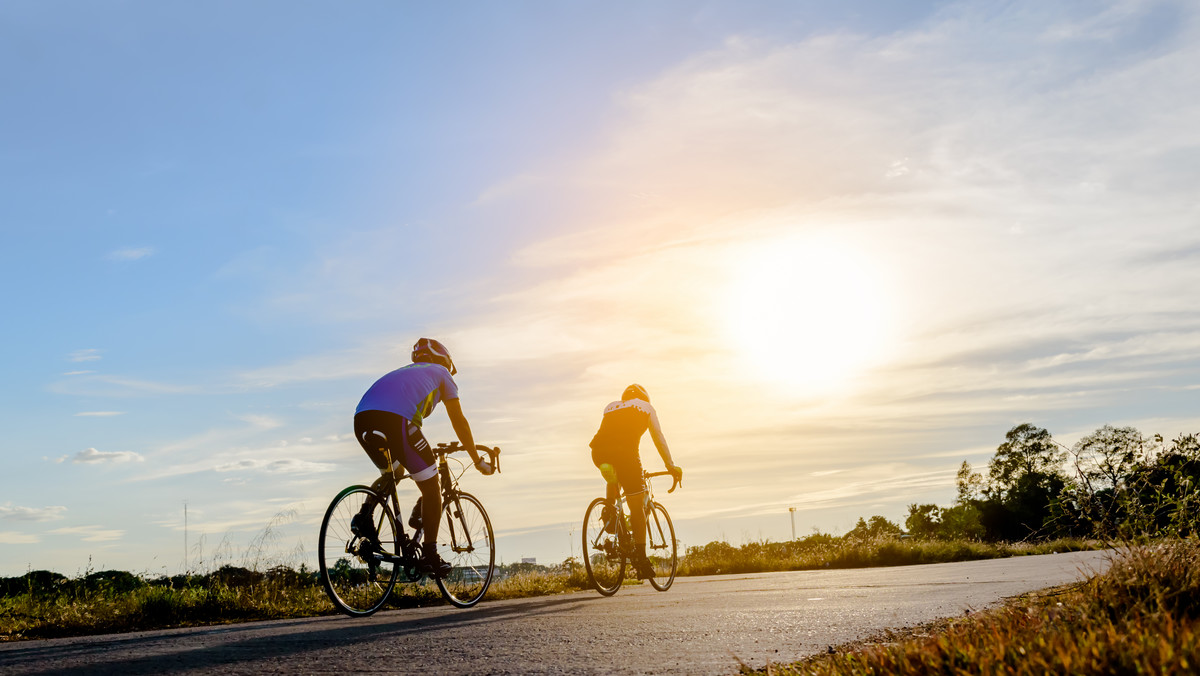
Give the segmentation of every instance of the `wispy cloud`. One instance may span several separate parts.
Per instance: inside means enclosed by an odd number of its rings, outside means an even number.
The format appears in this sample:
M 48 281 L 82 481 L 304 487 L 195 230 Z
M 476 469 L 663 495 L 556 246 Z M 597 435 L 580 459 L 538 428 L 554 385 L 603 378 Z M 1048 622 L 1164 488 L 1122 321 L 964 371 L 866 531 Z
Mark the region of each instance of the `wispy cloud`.
M 71 459 L 72 463 L 92 464 L 111 463 L 141 462 L 145 459 L 138 453 L 129 451 L 111 452 L 103 452 L 93 448 L 89 448 L 75 454 Z
M 107 257 L 110 260 L 123 262 L 139 260 L 153 255 L 156 250 L 152 247 L 138 247 L 134 248 L 124 248 L 115 250 L 109 253 Z
M 218 472 L 228 472 L 258 470 L 274 474 L 304 474 L 323 473 L 332 471 L 337 468 L 335 464 L 309 461 L 291 458 L 271 460 L 245 459 L 217 466 L 213 469 Z
M 248 414 L 246 415 L 238 416 L 238 419 L 248 423 L 258 429 L 266 430 L 278 428 L 282 426 L 283 422 L 275 418 L 269 416 L 261 415 Z
M 82 362 L 93 361 L 101 359 L 101 351 L 97 349 L 91 348 L 89 349 L 85 349 L 77 350 L 68 355 L 68 359 L 73 362 Z
M 83 412 L 79 412 L 73 415 L 79 417 L 110 417 L 124 415 L 126 412 L 116 411 L 87 411 Z
M 0 544 L 18 545 L 21 544 L 35 544 L 41 541 L 39 535 L 10 531 L 0 531 Z
M 266 366 L 236 374 L 233 387 L 248 389 L 267 389 L 295 383 L 353 378 L 364 379 L 379 375 L 409 361 L 407 345 L 399 346 L 395 340 L 390 339 L 341 351 L 309 355 L 287 363 Z
M 136 396 L 150 394 L 187 394 L 203 391 L 204 387 L 194 384 L 178 384 L 152 381 L 109 375 L 97 375 L 90 372 L 71 373 L 72 378 L 53 383 L 49 387 L 50 391 L 60 394 L 66 394 L 78 396 Z
M 82 540 L 88 542 L 105 542 L 119 540 L 124 536 L 125 531 L 117 529 L 106 529 L 95 526 L 73 526 L 55 529 L 47 532 L 60 535 L 77 535 L 82 536 Z
M 63 506 L 50 506 L 38 508 L 14 506 L 10 503 L 0 504 L 0 519 L 19 521 L 32 521 L 36 522 L 57 520 L 63 518 L 67 508 Z

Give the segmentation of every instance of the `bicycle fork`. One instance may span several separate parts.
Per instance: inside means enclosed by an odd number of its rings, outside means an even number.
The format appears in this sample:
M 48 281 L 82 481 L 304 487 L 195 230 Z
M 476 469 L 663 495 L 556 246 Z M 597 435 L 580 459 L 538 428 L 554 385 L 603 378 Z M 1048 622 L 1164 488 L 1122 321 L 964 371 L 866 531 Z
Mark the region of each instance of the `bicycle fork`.
M 451 550 L 456 553 L 473 552 L 474 548 L 470 533 L 465 522 L 461 502 L 457 492 L 454 488 L 448 465 L 443 455 L 439 464 L 439 472 L 443 489 L 443 504 L 452 507 L 447 511 L 452 518 L 447 519 L 448 523 L 444 525 L 448 530 Z M 465 547 L 460 542 L 460 538 L 465 542 Z M 460 536 L 459 530 L 463 531 Z

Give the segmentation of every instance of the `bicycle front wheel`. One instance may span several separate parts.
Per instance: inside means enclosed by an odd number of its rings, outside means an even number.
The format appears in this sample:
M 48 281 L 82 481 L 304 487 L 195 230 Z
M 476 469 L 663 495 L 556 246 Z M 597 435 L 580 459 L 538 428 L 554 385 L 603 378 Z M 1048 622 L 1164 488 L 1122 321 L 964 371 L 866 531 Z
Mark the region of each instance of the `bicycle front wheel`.
M 604 596 L 610 596 L 619 590 L 624 578 L 625 564 L 625 557 L 619 545 L 617 532 L 622 525 L 614 509 L 608 506 L 606 498 L 595 498 L 586 510 L 583 529 L 583 546 L 582 553 L 588 578 L 595 589 Z
M 321 525 L 318 544 L 319 572 L 322 584 L 331 601 L 341 612 L 354 617 L 368 616 L 384 605 L 395 584 L 401 567 L 397 563 L 397 531 L 395 518 L 386 502 L 366 486 L 352 486 L 341 491 L 330 504 Z M 377 538 L 360 537 L 351 532 L 351 521 L 369 498 L 377 502 L 372 512 Z
M 651 563 L 655 575 L 648 580 L 657 591 L 665 591 L 672 585 L 677 569 L 677 545 L 672 523 L 666 509 L 655 501 L 646 516 L 648 533 L 647 538 L 647 556 Z
M 478 499 L 468 493 L 460 493 L 446 500 L 438 535 L 438 552 L 442 559 L 451 564 L 452 571 L 443 578 L 435 579 L 444 598 L 453 605 L 462 608 L 471 607 L 480 601 L 486 592 L 493 578 L 495 563 L 495 551 L 493 530 L 486 512 Z

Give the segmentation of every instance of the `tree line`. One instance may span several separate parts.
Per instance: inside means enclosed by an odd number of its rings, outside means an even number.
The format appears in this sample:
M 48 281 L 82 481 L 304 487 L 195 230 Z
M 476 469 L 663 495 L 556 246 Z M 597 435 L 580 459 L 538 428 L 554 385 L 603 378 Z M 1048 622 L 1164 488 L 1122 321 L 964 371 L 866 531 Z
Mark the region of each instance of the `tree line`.
M 1167 443 L 1160 435 L 1147 437 L 1134 427 L 1103 426 L 1068 448 L 1056 441 L 1046 429 L 1025 422 L 1010 429 L 988 464 L 986 475 L 975 472 L 965 460 L 956 474 L 957 493 L 953 505 L 910 504 L 905 526 L 913 537 L 994 541 L 1022 541 L 1074 537 L 1109 539 L 1132 539 L 1152 537 L 1181 537 L 1195 534 L 1200 516 L 1200 439 L 1194 434 L 1181 435 Z M 886 520 L 874 516 L 871 523 L 860 520 L 859 526 L 867 531 L 887 529 Z

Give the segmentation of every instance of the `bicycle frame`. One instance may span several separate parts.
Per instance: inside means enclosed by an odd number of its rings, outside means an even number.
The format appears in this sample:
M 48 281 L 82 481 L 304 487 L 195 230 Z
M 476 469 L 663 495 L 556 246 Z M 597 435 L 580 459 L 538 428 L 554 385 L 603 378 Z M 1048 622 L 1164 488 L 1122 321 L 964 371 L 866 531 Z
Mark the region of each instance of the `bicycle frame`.
M 456 510 L 461 513 L 462 509 L 456 480 L 450 472 L 445 453 L 440 453 L 438 457 L 439 461 L 438 469 L 441 483 L 443 507 L 448 502 L 453 502 Z M 462 535 L 466 540 L 465 546 L 459 544 L 460 536 L 457 532 L 456 521 L 452 519 L 447 523 L 452 552 L 474 552 L 474 546 L 470 533 L 465 531 Z
M 654 504 L 653 482 L 649 479 L 659 476 L 670 475 L 670 472 L 658 472 L 654 473 L 643 471 L 643 491 L 639 494 L 634 494 L 644 500 L 643 514 L 648 531 L 646 544 L 648 548 L 656 549 L 664 549 L 668 547 L 662 525 L 659 519 L 657 511 L 649 508 Z M 627 529 L 624 518 L 617 518 L 625 515 L 625 505 L 630 498 L 623 488 L 614 504 L 614 513 L 613 518 L 618 520 L 615 526 L 619 542 L 626 554 L 632 553 L 633 534 Z M 657 534 L 657 538 L 652 537 L 651 526 Z M 668 492 L 674 491 L 674 485 Z M 653 518 L 653 526 L 650 525 Z
M 452 502 L 458 512 L 462 512 L 457 478 L 451 473 L 447 460 L 450 454 L 464 449 L 456 444 L 443 444 L 432 449 L 437 459 L 438 473 L 443 506 Z M 403 549 L 407 549 L 414 540 L 410 539 L 404 527 L 398 495 L 398 488 L 401 481 L 412 478 L 412 474 L 405 471 L 394 479 L 390 494 L 384 498 L 392 500 L 392 512 L 396 515 L 398 531 L 397 535 Z M 451 541 L 451 549 L 458 553 L 473 552 L 475 547 L 469 532 L 459 533 L 454 520 L 448 520 L 447 528 Z M 407 559 L 414 558 L 407 556 L 407 552 L 402 551 L 400 556 L 383 554 L 381 558 L 391 563 L 405 563 Z M 499 471 L 499 450 L 480 447 L 487 452 L 495 470 Z M 386 445 L 382 447 L 389 466 L 395 466 L 391 455 L 390 446 Z M 459 542 L 465 538 L 465 545 Z M 419 559 L 419 555 L 414 556 Z

